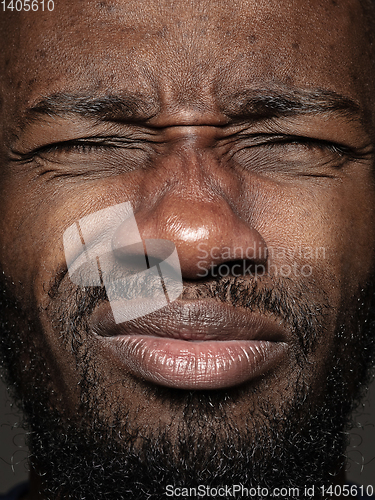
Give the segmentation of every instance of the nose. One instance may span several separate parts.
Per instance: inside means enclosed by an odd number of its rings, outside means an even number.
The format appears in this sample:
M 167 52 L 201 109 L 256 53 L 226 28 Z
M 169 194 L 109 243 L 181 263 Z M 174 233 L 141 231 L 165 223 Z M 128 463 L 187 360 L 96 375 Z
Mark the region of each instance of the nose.
M 164 245 L 156 245 L 155 240 L 168 240 L 176 246 L 183 278 L 187 280 L 196 280 L 211 274 L 213 269 L 219 269 L 225 264 L 228 272 L 231 266 L 240 261 L 258 265 L 265 265 L 267 260 L 267 246 L 262 236 L 235 212 L 223 198 L 206 201 L 198 200 L 187 200 L 180 196 L 169 196 L 160 201 L 157 206 L 143 207 L 136 211 L 135 217 L 139 234 L 144 241 L 153 239 L 154 245 L 132 245 L 132 252 L 143 256 L 145 252 L 149 262 L 151 257 L 162 261 Z M 124 221 L 117 229 L 114 234 L 112 247 L 117 258 L 121 260 L 129 254 L 129 247 L 134 239 L 128 222 Z

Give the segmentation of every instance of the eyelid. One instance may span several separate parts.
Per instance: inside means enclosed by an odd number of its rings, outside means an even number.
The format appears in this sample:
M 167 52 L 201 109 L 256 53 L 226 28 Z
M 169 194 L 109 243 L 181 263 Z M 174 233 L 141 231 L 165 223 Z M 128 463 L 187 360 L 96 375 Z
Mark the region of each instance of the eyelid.
M 79 138 L 47 144 L 25 153 L 14 150 L 10 151 L 15 158 L 11 158 L 11 160 L 22 161 L 31 161 L 40 155 L 61 151 L 72 151 L 76 150 L 78 152 L 80 148 L 85 149 L 98 150 L 102 149 L 129 148 L 139 146 L 141 142 L 139 139 L 135 139 L 117 136 L 97 136 L 93 137 L 87 137 Z
M 124 140 L 121 144 L 111 141 L 111 143 L 105 140 L 99 140 L 87 139 L 83 140 L 77 139 L 79 140 L 73 140 L 61 142 L 50 145 L 44 147 L 39 149 L 39 153 L 43 152 L 44 153 L 55 151 L 72 151 L 76 150 L 78 151 L 82 150 L 105 149 L 119 148 L 125 145 Z
M 249 148 L 254 147 L 290 144 L 299 144 L 318 148 L 332 152 L 351 159 L 362 159 L 369 156 L 373 153 L 373 148 L 365 147 L 367 148 L 354 148 L 338 142 L 306 136 L 267 133 L 248 136 L 255 141 L 247 147 Z

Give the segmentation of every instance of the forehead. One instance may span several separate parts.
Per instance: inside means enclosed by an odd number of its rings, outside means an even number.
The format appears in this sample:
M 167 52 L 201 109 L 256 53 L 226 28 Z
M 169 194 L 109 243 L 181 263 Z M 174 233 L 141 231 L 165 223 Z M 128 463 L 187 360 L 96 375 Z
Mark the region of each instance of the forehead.
M 5 68 L 1 87 L 7 94 L 8 102 L 18 106 L 30 106 L 42 96 L 52 95 L 59 92 L 98 94 L 126 91 L 142 95 L 150 106 L 191 107 L 198 109 L 219 104 L 230 94 L 251 88 L 317 88 L 340 93 L 360 101 L 366 101 L 373 73 L 369 63 L 369 45 L 365 27 L 368 23 L 358 1 L 297 0 L 273 1 L 245 0 L 241 1 L 213 0 L 203 2 L 196 0 L 158 0 L 142 1 L 108 0 L 75 2 L 67 1 L 55 2 L 55 11 L 42 13 L 25 13 L 7 18 L 3 32 L 7 42 L 2 64 Z

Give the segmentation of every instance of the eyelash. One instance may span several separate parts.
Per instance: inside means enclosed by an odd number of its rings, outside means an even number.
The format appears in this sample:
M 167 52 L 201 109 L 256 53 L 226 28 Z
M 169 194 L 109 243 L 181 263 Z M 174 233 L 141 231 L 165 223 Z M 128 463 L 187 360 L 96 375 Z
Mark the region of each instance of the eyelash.
M 262 142 L 257 143 L 249 147 L 255 147 L 264 146 L 272 148 L 272 147 L 280 145 L 286 145 L 306 146 L 312 148 L 310 149 L 317 148 L 325 152 L 328 151 L 337 154 L 341 156 L 352 157 L 358 157 L 359 155 L 352 148 L 333 142 L 323 140 L 300 136 L 272 136 L 269 140 Z
M 59 152 L 88 154 L 95 151 L 106 151 L 125 148 L 130 149 L 138 149 L 142 141 L 137 141 L 116 137 L 101 137 L 97 138 L 78 139 L 70 141 L 61 142 L 44 146 L 28 153 L 11 152 L 23 162 L 33 161 L 36 158 L 48 153 Z M 300 145 L 318 149 L 351 159 L 361 159 L 364 155 L 349 147 L 339 144 L 318 139 L 300 136 L 277 136 L 273 134 L 263 134 L 258 136 L 259 142 L 255 142 L 244 149 L 249 149 L 259 147 L 273 147 L 285 145 Z M 250 137 L 254 140 L 254 135 Z
M 278 140 L 272 140 L 267 142 L 254 145 L 254 147 L 264 146 L 285 145 L 289 145 L 293 144 L 300 145 L 304 145 L 312 147 L 316 147 L 320 149 L 325 150 L 342 155 L 349 155 L 354 153 L 350 149 L 336 144 L 323 141 L 306 138 L 294 138 L 290 139 L 285 138 Z M 71 141 L 73 142 L 62 143 L 50 146 L 43 150 L 43 153 L 57 151 L 71 152 L 73 151 L 87 154 L 93 151 L 108 150 L 122 147 L 116 144 L 105 144 L 94 142 L 79 142 Z
M 11 152 L 16 161 L 27 162 L 31 162 L 37 158 L 50 153 L 57 152 L 76 152 L 84 154 L 88 154 L 93 151 L 105 150 L 109 150 L 128 146 L 129 148 L 133 145 L 135 147 L 136 142 L 115 137 L 104 137 L 102 138 L 95 138 L 79 139 L 70 141 L 60 142 L 43 146 L 27 153 L 23 153 L 13 150 Z
M 73 151 L 81 152 L 87 154 L 93 151 L 108 150 L 118 148 L 122 145 L 129 144 L 124 141 L 118 144 L 113 144 L 105 143 L 105 140 L 101 141 L 80 140 L 78 141 L 69 141 L 46 146 L 40 149 L 37 153 L 48 153 L 56 151 L 72 152 Z

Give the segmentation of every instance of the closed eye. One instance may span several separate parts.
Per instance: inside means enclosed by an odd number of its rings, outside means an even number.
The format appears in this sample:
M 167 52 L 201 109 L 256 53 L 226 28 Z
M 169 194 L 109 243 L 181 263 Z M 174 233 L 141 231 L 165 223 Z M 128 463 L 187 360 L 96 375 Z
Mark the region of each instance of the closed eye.
M 12 151 L 13 159 L 25 162 L 34 160 L 36 158 L 53 153 L 75 153 L 88 154 L 93 152 L 106 151 L 113 149 L 137 149 L 141 148 L 141 141 L 137 141 L 121 137 L 116 137 L 111 136 L 107 137 L 94 137 L 82 138 L 66 141 L 57 142 L 40 147 L 26 153 L 22 153 L 18 151 Z
M 240 167 L 250 172 L 264 176 L 301 177 L 335 177 L 340 169 L 347 165 L 369 158 L 372 152 L 368 149 L 356 149 L 335 142 L 302 136 L 274 134 L 261 134 L 256 136 L 250 136 L 238 138 L 230 154 Z
M 245 146 L 246 148 L 259 147 L 261 146 L 270 148 L 282 146 L 289 147 L 302 147 L 308 150 L 319 150 L 325 152 L 329 152 L 352 159 L 361 158 L 368 155 L 367 150 L 366 152 L 349 147 L 345 145 L 334 142 L 313 138 L 302 136 L 265 134 L 261 134 L 253 139 L 250 144 Z

